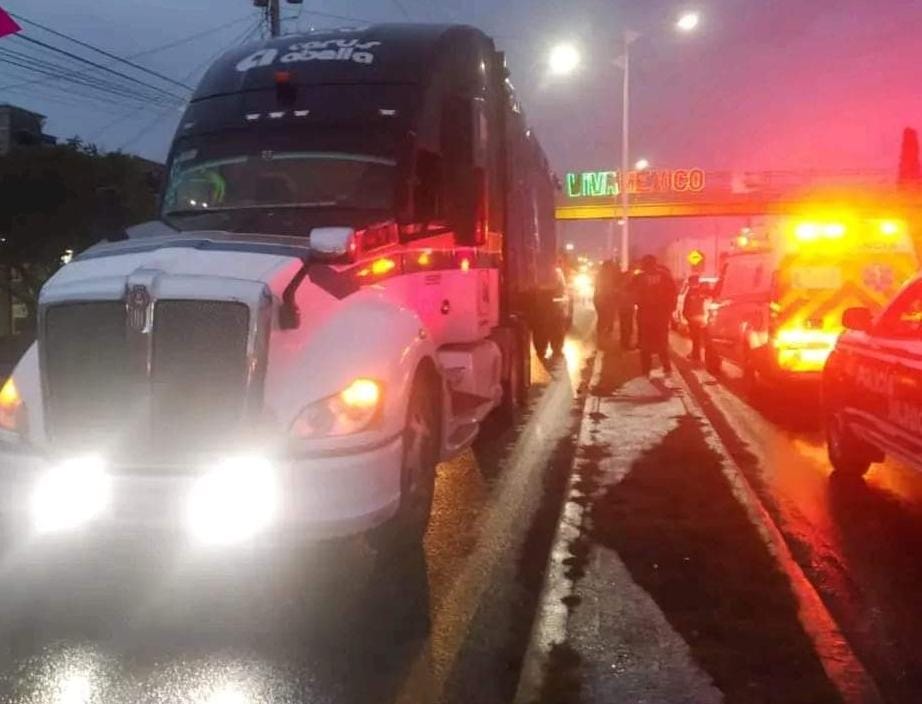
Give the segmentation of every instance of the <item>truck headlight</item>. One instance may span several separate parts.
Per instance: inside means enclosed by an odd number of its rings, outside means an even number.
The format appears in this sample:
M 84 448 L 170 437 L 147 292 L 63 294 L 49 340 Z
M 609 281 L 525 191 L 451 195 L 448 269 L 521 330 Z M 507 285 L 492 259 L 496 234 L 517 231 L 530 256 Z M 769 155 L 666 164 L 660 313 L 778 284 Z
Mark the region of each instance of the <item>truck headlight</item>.
M 189 530 L 197 542 L 212 545 L 224 545 L 242 541 L 252 537 L 269 526 L 275 518 L 278 508 L 280 491 L 277 473 L 270 460 L 260 457 L 237 457 L 226 460 L 213 468 L 195 482 L 188 498 L 187 511 L 187 522 Z
M 340 392 L 311 404 L 301 411 L 292 423 L 291 432 L 296 436 L 304 438 L 348 435 L 365 429 L 378 415 L 383 395 L 381 384 L 375 380 L 364 378 L 358 378 Z
M 77 528 L 89 522 L 103 512 L 111 500 L 111 479 L 107 474 L 104 462 L 94 455 L 66 460 L 44 473 L 39 479 L 33 491 L 30 509 L 34 527 L 41 533 L 59 532 Z

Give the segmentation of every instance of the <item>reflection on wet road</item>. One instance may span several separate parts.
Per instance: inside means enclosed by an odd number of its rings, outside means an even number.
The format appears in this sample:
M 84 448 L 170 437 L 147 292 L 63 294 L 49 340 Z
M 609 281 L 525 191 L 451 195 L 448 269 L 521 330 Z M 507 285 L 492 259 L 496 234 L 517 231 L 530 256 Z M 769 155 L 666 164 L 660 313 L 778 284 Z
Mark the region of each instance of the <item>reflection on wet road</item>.
M 31 704 L 210 704 L 470 701 L 471 686 L 477 686 L 478 702 L 510 701 L 540 581 L 523 577 L 524 563 L 542 570 L 547 547 L 534 538 L 543 503 L 560 499 L 546 494 L 546 473 L 553 470 L 558 445 L 569 436 L 581 374 L 592 351 L 588 331 L 591 316 L 582 316 L 561 360 L 546 364 L 534 359 L 531 406 L 516 429 L 491 428 L 475 447 L 439 468 L 433 520 L 423 548 L 395 563 L 379 560 L 361 539 L 289 550 L 252 552 L 209 558 L 177 553 L 143 538 L 112 536 L 104 543 L 18 550 L 0 563 L 0 702 Z M 529 549 L 542 558 L 522 559 Z
M 863 481 L 849 481 L 831 475 L 821 425 L 818 389 L 762 389 L 755 393 L 745 391 L 739 371 L 729 364 L 719 381 L 699 368 L 692 369 L 700 394 L 710 407 L 709 416 L 772 514 L 797 559 L 888 702 L 918 702 L 922 688 L 922 609 L 918 608 L 922 576 L 922 477 L 894 461 L 875 466 Z M 688 351 L 687 341 L 674 337 L 673 345 L 680 354 Z

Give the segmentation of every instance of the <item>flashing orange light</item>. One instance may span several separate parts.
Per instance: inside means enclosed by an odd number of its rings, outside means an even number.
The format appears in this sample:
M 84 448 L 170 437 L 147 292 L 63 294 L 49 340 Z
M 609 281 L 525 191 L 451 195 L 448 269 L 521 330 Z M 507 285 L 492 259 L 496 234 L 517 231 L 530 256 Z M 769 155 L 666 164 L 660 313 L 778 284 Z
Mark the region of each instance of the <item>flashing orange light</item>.
M 427 266 L 431 265 L 432 261 L 431 253 L 428 251 L 424 251 L 417 257 L 417 263 L 421 266 Z
M 822 370 L 835 345 L 838 338 L 838 333 L 831 331 L 794 327 L 779 330 L 775 335 L 773 342 L 776 352 L 778 365 L 783 369 L 793 372 L 817 372 Z
M 741 235 L 737 237 L 736 243 L 739 248 L 745 248 L 749 246 L 751 242 L 750 238 L 745 235 Z
M 395 260 L 388 258 L 381 258 L 374 261 L 371 268 L 373 274 L 378 275 L 382 275 L 390 272 L 397 266 Z
M 846 229 L 844 225 L 837 223 L 826 224 L 824 228 L 824 233 L 826 237 L 836 239 L 844 237 Z
M 13 431 L 18 430 L 21 424 L 22 414 L 24 404 L 13 379 L 9 377 L 0 389 L 0 428 Z
M 348 407 L 357 410 L 368 410 L 376 407 L 380 399 L 381 393 L 380 385 L 376 381 L 365 378 L 360 378 L 355 380 L 345 389 L 341 392 L 340 397 L 343 403 Z
M 469 258 L 465 257 L 460 262 L 460 268 L 463 273 L 469 271 L 471 264 Z
M 886 220 L 881 222 L 879 227 L 882 234 L 889 236 L 893 236 L 898 234 L 900 230 L 900 224 L 894 221 Z
M 390 272 L 398 265 L 393 259 L 387 258 L 379 258 L 372 262 L 371 267 L 365 267 L 358 272 L 359 277 L 366 277 L 369 275 L 380 276 Z
M 819 237 L 820 231 L 816 224 L 810 223 L 800 223 L 795 229 L 795 237 L 801 241 L 814 241 Z

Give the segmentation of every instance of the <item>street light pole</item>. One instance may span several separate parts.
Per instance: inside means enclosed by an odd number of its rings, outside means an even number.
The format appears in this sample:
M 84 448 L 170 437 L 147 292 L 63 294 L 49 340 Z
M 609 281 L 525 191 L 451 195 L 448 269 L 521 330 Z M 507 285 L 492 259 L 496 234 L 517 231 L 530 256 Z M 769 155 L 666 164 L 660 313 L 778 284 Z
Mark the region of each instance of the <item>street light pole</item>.
M 630 55 L 630 32 L 625 29 L 624 36 L 623 79 L 622 87 L 623 91 L 622 102 L 622 155 L 620 181 L 621 208 L 622 212 L 621 248 L 620 257 L 622 270 L 627 271 L 630 265 L 629 207 L 628 176 L 630 166 L 629 159 L 629 119 L 630 111 L 629 107 Z

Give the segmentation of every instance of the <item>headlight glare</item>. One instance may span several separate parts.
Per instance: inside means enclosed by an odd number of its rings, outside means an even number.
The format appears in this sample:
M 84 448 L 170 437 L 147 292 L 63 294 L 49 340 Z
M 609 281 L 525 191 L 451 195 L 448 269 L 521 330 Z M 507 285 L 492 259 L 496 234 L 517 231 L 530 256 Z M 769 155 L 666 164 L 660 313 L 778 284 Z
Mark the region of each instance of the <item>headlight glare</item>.
M 107 508 L 111 500 L 111 479 L 107 474 L 104 462 L 94 455 L 66 460 L 49 470 L 39 478 L 32 495 L 31 511 L 34 528 L 41 533 L 59 532 L 78 528 L 95 518 Z
M 272 464 L 268 459 L 260 457 L 237 457 L 226 460 L 210 470 L 196 481 L 190 493 L 187 508 L 188 527 L 194 539 L 199 543 L 211 545 L 226 545 L 249 539 L 269 526 L 275 518 L 278 509 L 279 497 L 278 477 Z

